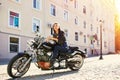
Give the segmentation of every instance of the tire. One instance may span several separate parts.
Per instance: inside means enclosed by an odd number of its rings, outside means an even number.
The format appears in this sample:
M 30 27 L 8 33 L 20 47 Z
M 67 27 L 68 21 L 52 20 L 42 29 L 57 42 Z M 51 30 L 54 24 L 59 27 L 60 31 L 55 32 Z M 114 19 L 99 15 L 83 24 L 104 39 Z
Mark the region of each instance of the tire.
M 16 56 L 12 58 L 7 67 L 7 72 L 10 77 L 14 78 L 18 78 L 22 76 L 28 71 L 30 67 L 30 62 L 32 61 L 29 62 L 25 68 L 21 71 L 21 69 L 26 62 L 29 58 L 29 56 L 25 54 L 26 55 L 16 55 Z M 13 72 L 15 69 L 16 72 L 15 73 Z
M 84 57 L 83 59 L 82 55 L 78 54 L 76 54 L 71 58 L 78 58 L 78 60 L 74 60 L 73 62 L 72 59 L 69 63 L 69 68 L 73 71 L 78 71 L 82 66 L 84 62 Z

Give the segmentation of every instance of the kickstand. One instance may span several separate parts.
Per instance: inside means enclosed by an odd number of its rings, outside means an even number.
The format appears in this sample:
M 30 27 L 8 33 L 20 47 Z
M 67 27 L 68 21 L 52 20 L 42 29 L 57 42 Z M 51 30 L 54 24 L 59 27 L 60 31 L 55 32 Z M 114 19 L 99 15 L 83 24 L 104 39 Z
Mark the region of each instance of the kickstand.
M 52 76 L 53 78 L 55 70 L 54 67 L 53 68 Z

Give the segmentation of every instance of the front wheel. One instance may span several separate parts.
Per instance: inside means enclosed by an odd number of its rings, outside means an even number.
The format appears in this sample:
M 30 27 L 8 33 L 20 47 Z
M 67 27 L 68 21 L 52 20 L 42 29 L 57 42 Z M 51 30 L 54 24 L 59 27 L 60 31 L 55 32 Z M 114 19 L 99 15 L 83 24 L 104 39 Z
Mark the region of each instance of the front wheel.
M 75 71 L 79 70 L 82 66 L 84 62 L 84 58 L 79 54 L 75 54 L 72 58 L 74 59 L 70 61 L 69 62 L 69 67 L 70 69 Z
M 12 58 L 7 67 L 7 71 L 9 76 L 13 78 L 18 78 L 22 76 L 27 72 L 30 67 L 30 62 L 32 62 L 27 60 L 29 60 L 29 56 L 27 55 L 16 55 L 16 56 Z M 25 66 L 25 64 L 26 64 L 26 65 Z

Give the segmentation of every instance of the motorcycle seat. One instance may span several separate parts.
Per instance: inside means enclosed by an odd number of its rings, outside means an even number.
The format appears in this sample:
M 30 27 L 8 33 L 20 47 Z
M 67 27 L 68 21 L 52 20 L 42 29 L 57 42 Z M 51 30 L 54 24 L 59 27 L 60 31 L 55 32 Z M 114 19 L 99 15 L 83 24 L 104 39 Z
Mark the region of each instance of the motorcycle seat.
M 69 49 L 73 51 L 78 50 L 78 47 L 73 47 L 69 46 Z

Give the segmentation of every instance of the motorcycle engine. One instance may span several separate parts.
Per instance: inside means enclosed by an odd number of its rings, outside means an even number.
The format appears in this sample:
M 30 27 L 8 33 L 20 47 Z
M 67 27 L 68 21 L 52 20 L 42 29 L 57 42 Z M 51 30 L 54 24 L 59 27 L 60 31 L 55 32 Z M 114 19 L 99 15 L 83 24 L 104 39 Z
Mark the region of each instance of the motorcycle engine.
M 59 67 L 59 62 L 55 61 L 53 66 L 55 67 Z
M 50 68 L 50 64 L 49 59 L 51 55 L 51 52 L 49 52 L 39 51 L 39 52 L 37 56 L 37 61 L 38 65 L 41 69 L 48 70 Z
M 67 61 L 64 60 L 60 61 L 60 67 L 66 67 L 66 62 Z
M 66 62 L 67 61 L 63 60 L 59 62 L 57 61 L 54 62 L 54 67 L 66 67 Z
M 38 63 L 39 67 L 42 67 L 40 68 L 45 70 L 46 68 L 46 70 L 50 68 L 50 62 L 45 62 L 39 61 Z

